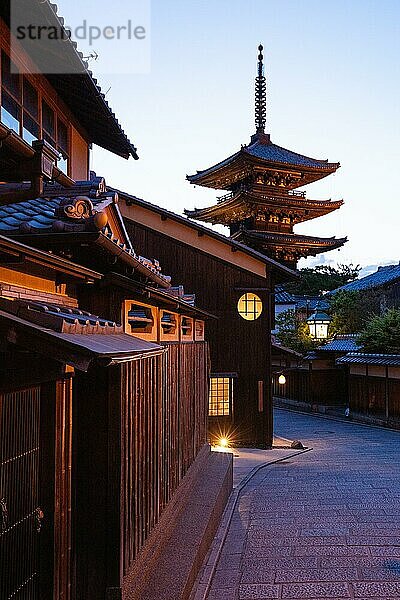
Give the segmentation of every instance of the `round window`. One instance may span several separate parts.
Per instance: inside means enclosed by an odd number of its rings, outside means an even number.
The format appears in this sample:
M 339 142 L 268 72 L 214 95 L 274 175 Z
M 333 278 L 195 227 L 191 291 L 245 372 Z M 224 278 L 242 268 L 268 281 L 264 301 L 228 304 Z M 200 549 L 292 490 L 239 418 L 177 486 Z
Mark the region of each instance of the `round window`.
M 256 320 L 261 315 L 263 308 L 262 301 L 258 296 L 253 293 L 246 293 L 242 295 L 238 302 L 238 311 L 241 317 L 246 320 Z

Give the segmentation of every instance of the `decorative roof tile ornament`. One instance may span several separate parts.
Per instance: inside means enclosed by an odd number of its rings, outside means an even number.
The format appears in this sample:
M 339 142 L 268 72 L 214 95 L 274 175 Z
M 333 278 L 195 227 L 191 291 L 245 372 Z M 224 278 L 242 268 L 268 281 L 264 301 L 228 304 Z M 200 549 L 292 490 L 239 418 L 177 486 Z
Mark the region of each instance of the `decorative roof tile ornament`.
M 55 210 L 55 215 L 62 218 L 65 217 L 69 219 L 75 220 L 88 219 L 94 215 L 94 209 L 93 204 L 89 198 L 85 196 L 78 196 L 74 198 L 63 198 L 58 206 Z
M 299 187 L 319 180 L 335 172 L 341 164 L 312 158 L 292 151 L 272 143 L 269 134 L 265 133 L 267 118 L 267 85 L 264 69 L 263 45 L 259 44 L 257 74 L 255 82 L 255 122 L 256 132 L 251 138 L 250 145 L 242 145 L 238 152 L 209 168 L 186 177 L 191 184 L 229 191 L 214 205 L 203 209 L 185 210 L 187 217 L 215 224 L 229 225 L 232 238 L 249 246 L 271 258 L 293 268 L 301 257 L 314 256 L 320 253 L 339 248 L 346 242 L 348 238 L 313 238 L 309 236 L 297 236 L 293 231 L 294 225 L 329 213 L 340 208 L 344 201 L 316 200 L 307 199 L 304 191 L 298 191 Z
M 69 239 L 69 244 L 79 246 L 81 242 L 81 234 L 90 234 L 97 245 L 110 255 L 110 260 L 120 261 L 130 269 L 135 270 L 164 289 L 170 288 L 171 278 L 167 275 L 163 274 L 159 263 L 137 255 L 131 245 L 129 237 L 122 241 L 113 231 L 108 219 L 108 210 L 121 222 L 121 231 L 124 231 L 122 218 L 117 208 L 118 194 L 114 191 L 108 192 L 103 178 L 86 182 L 80 181 L 72 188 L 64 188 L 53 184 L 44 186 L 44 197 L 34 198 L 0 206 L 0 235 L 25 239 L 29 235 L 29 243 L 35 246 L 35 239 L 45 236 L 50 236 L 57 247 L 56 237 L 58 233 L 72 234 Z M 22 184 L 16 189 L 8 184 L 0 184 L 0 200 L 3 194 L 25 195 L 28 189 Z

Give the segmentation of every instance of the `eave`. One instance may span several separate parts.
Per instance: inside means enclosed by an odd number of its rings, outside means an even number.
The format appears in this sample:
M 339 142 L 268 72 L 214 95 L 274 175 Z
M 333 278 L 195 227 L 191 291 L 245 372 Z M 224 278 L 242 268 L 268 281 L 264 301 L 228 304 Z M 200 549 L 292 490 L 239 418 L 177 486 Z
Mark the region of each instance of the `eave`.
M 25 320 L 0 309 L 0 331 L 3 343 L 8 343 L 60 362 L 71 365 L 77 369 L 86 372 L 95 364 L 105 367 L 165 353 L 165 348 L 158 345 L 124 333 L 115 335 L 93 335 L 60 333 Z
M 303 159 L 307 159 L 311 162 L 314 161 L 316 165 L 308 164 L 296 164 L 296 162 L 284 162 L 262 158 L 251 153 L 251 145 L 248 147 L 244 146 L 237 152 L 226 159 L 207 169 L 200 171 L 193 175 L 187 176 L 187 180 L 192 184 L 217 189 L 224 189 L 228 190 L 236 183 L 242 180 L 256 168 L 261 172 L 272 171 L 276 171 L 284 173 L 295 173 L 298 179 L 286 188 L 288 189 L 294 189 L 321 179 L 333 173 L 340 167 L 340 163 L 330 163 L 326 161 L 318 161 L 296 153 L 288 152 Z M 282 148 L 271 144 L 277 148 Z
M 82 54 L 77 48 L 77 43 L 66 37 L 60 44 L 60 51 L 57 56 L 52 55 L 49 59 L 51 67 L 48 74 L 44 75 L 55 90 L 70 109 L 88 135 L 91 142 L 127 160 L 131 155 L 136 161 L 138 157 L 136 148 L 127 137 L 118 120 L 108 103 L 105 96 L 89 68 Z M 57 14 L 58 6 L 47 0 L 31 0 L 30 7 L 32 23 L 38 23 L 59 29 L 65 25 L 64 19 Z M 9 28 L 10 25 L 10 0 L 3 0 L 0 4 L 0 16 Z M 18 40 L 22 48 L 29 56 L 33 55 L 30 49 L 37 42 L 30 40 L 28 35 L 24 40 Z M 56 59 L 59 66 L 59 74 L 54 74 L 54 63 Z
M 262 232 L 251 230 L 244 230 L 242 229 L 231 237 L 242 238 L 249 241 L 255 241 L 261 246 L 265 247 L 272 246 L 286 247 L 289 249 L 306 249 L 310 251 L 310 255 L 313 252 L 319 253 L 325 251 L 336 249 L 342 246 L 347 242 L 347 238 L 319 238 L 310 236 L 306 236 L 294 234 L 287 234 L 268 232 Z
M 333 201 L 329 200 L 323 201 L 319 201 L 309 200 L 292 195 L 276 196 L 271 196 L 255 194 L 248 192 L 240 191 L 232 197 L 212 206 L 201 209 L 185 210 L 185 214 L 190 218 L 214 224 L 224 224 L 229 225 L 250 217 L 254 217 L 259 212 L 292 217 L 292 223 L 294 224 L 320 217 L 340 208 L 344 204 L 343 200 Z
M 202 240 L 210 238 L 230 249 L 232 257 L 242 254 L 251 258 L 261 265 L 265 265 L 269 270 L 275 272 L 275 279 L 284 281 L 295 278 L 299 276 L 297 272 L 247 245 L 231 238 L 205 226 L 189 220 L 183 216 L 172 212 L 164 208 L 116 189 L 113 190 L 117 193 L 120 200 L 121 212 L 124 218 L 130 219 L 134 224 L 137 218 L 134 211 L 130 214 L 130 207 L 137 206 L 153 214 L 159 215 L 160 221 L 160 227 L 156 231 L 164 232 L 162 224 L 166 222 L 170 221 L 196 233 L 197 239 Z M 236 264 L 233 258 L 231 264 Z M 121 203 L 124 202 L 125 206 Z
M 144 264 L 126 248 L 117 244 L 101 232 L 63 233 L 25 234 L 13 233 L 13 236 L 19 240 L 43 248 L 53 248 L 58 251 L 70 247 L 78 247 L 87 248 L 92 246 L 105 250 L 105 255 L 114 256 L 116 261 L 121 262 L 133 271 L 137 271 L 147 279 L 153 282 L 163 288 L 170 288 L 170 282 L 149 268 Z
M 111 273 L 104 276 L 100 285 L 101 287 L 110 285 L 121 288 L 152 300 L 156 300 L 158 304 L 182 314 L 192 316 L 196 318 L 205 320 L 212 319 L 219 319 L 216 316 L 202 309 L 187 303 L 175 296 L 173 296 L 166 291 L 156 289 L 148 285 L 142 284 L 117 273 Z
M 4 236 L 0 236 L 0 255 L 13 257 L 14 259 L 21 258 L 28 262 L 38 264 L 46 267 L 56 272 L 63 273 L 77 279 L 82 279 L 89 282 L 93 282 L 102 278 L 102 274 L 72 262 L 71 261 L 45 251 L 29 246 L 18 241 Z

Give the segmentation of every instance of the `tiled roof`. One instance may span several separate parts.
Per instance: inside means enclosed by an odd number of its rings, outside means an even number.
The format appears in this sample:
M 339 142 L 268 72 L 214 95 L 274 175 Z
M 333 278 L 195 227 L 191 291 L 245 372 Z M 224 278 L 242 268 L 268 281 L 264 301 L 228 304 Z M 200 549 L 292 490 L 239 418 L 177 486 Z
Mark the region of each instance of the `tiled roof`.
M 359 291 L 369 289 L 378 288 L 387 284 L 389 284 L 399 279 L 400 281 L 400 263 L 395 265 L 392 265 L 379 267 L 378 271 L 367 276 L 349 283 L 328 293 L 328 295 L 334 294 L 341 290 L 350 291 Z
M 304 309 L 306 308 L 311 311 L 314 311 L 318 304 L 319 308 L 326 310 L 330 309 L 330 304 L 326 301 L 317 296 L 313 296 L 299 295 L 292 294 L 286 291 L 284 285 L 279 285 L 275 287 L 275 304 L 291 304 L 295 305 L 296 309 Z
M 311 158 L 297 153 L 284 148 L 272 143 L 264 144 L 257 140 L 245 148 L 245 151 L 249 154 L 268 161 L 299 166 L 310 167 L 325 170 L 332 170 L 338 168 L 339 163 L 330 163 L 326 160 L 320 160 Z
M 317 296 L 306 296 L 296 295 L 292 297 L 294 297 L 297 309 L 302 309 L 306 308 L 311 311 L 314 311 L 318 305 L 322 310 L 327 310 L 330 308 L 330 304 L 326 301 Z
M 362 353 L 352 352 L 336 360 L 337 364 L 360 364 L 380 366 L 400 366 L 400 354 L 370 354 Z
M 298 234 L 263 231 L 246 229 L 243 228 L 231 236 L 233 239 L 238 238 L 261 240 L 267 243 L 295 246 L 305 246 L 321 248 L 325 248 L 325 247 L 333 249 L 341 246 L 347 242 L 347 237 L 341 238 L 332 237 L 328 238 L 316 237 Z
M 11 300 L 4 298 L 0 298 L 0 308 L 21 318 L 61 333 L 65 333 L 95 335 L 106 335 L 119 333 L 123 333 L 123 327 L 115 322 L 94 315 L 89 312 L 67 306 L 57 305 L 49 303 L 21 300 Z
M 224 160 L 207 169 L 198 171 L 195 175 L 187 176 L 187 179 L 194 184 L 200 177 L 214 172 L 236 161 L 239 157 L 247 154 L 266 161 L 267 162 L 279 163 L 283 165 L 289 165 L 316 169 L 326 172 L 324 176 L 339 169 L 340 163 L 330 163 L 326 160 L 321 160 L 315 159 L 302 155 L 279 146 L 271 142 L 266 143 L 257 139 L 246 146 L 242 146 L 241 150 L 233 154 Z
M 332 340 L 326 344 L 318 348 L 318 351 L 331 352 L 355 352 L 361 348 L 357 341 L 359 336 L 354 334 L 348 335 L 338 335 Z
M 205 236 L 210 237 L 230 246 L 233 250 L 232 256 L 236 249 L 259 260 L 280 272 L 285 274 L 292 278 L 298 276 L 297 272 L 260 252 L 213 229 L 190 220 L 182 216 L 164 208 L 117 189 L 114 189 L 121 201 L 125 202 L 127 207 L 136 205 L 158 214 L 163 218 L 179 223 L 190 229 L 196 230 L 199 234 L 199 237 Z M 125 215 L 129 220 L 134 218 L 126 215 Z
M 56 215 L 56 211 L 60 206 L 65 197 L 55 197 L 51 198 L 37 198 L 21 202 L 0 206 L 0 233 L 5 235 L 20 232 L 36 232 L 41 233 L 54 231 L 54 223 L 60 219 Z M 104 198 L 91 200 L 95 209 L 100 204 L 104 204 Z
M 286 291 L 282 290 L 283 291 L 276 291 L 275 294 L 275 304 L 291 304 L 295 305 L 296 303 L 295 297 L 293 295 Z
M 90 198 L 86 196 L 73 196 L 71 190 L 66 190 L 67 196 L 54 196 L 37 198 L 10 204 L 0 205 L 0 235 L 11 236 L 22 236 L 26 234 L 56 234 L 60 232 L 75 233 L 93 231 L 106 238 L 112 253 L 134 262 L 148 274 L 152 273 L 166 288 L 170 286 L 170 278 L 162 274 L 159 262 L 137 255 L 131 246 L 116 238 L 108 225 L 96 225 L 96 216 L 100 215 L 104 209 L 115 202 L 114 194 L 105 192 L 96 197 L 93 193 Z M 82 188 L 85 182 L 78 182 L 78 189 Z M 87 182 L 88 186 L 93 182 Z M 79 242 L 79 236 L 75 240 Z M 78 212 L 82 209 L 83 213 Z
M 82 371 L 88 371 L 92 363 L 97 364 L 105 367 L 123 362 L 129 362 L 144 355 L 160 354 L 165 350 L 157 344 L 123 333 L 123 328 L 113 322 L 105 320 L 84 311 L 72 310 L 67 307 L 49 305 L 44 303 L 26 301 L 1 299 L 0 308 L 0 321 L 2 326 L 13 334 L 5 336 L 10 342 L 25 347 L 30 351 L 36 352 L 49 358 L 69 364 Z

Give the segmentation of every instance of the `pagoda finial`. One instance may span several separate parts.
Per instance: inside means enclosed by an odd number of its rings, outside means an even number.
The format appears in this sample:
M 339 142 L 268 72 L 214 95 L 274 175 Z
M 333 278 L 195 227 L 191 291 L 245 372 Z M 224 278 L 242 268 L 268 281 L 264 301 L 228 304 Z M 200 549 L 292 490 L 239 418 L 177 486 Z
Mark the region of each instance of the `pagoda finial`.
M 263 46 L 260 44 L 258 48 L 259 52 L 258 59 L 258 72 L 255 83 L 255 121 L 257 133 L 265 133 L 266 119 L 266 79 L 264 74 L 263 55 Z

